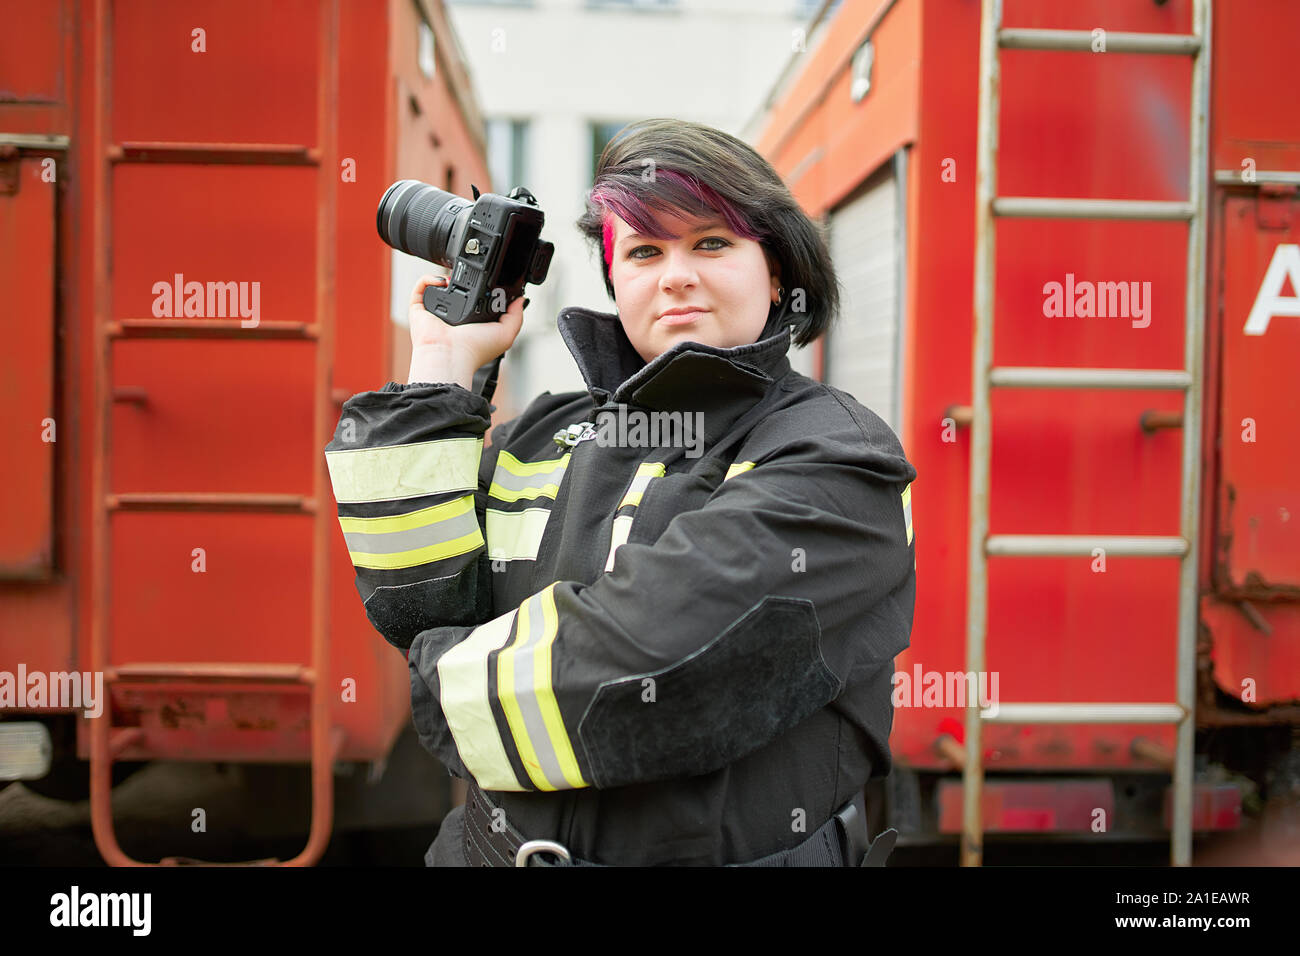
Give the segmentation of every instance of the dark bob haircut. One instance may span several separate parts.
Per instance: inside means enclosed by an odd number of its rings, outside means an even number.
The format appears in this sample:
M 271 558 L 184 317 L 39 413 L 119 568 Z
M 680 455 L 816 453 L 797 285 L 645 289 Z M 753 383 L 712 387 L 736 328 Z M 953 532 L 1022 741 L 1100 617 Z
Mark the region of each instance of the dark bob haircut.
M 802 210 L 774 168 L 748 144 L 724 132 L 695 122 L 661 118 L 636 122 L 620 130 L 605 147 L 599 159 L 594 183 L 586 198 L 586 210 L 576 224 L 602 259 L 604 284 L 612 301 L 615 297 L 610 272 L 613 215 L 619 216 L 639 233 L 661 239 L 677 239 L 655 220 L 656 210 L 701 217 L 711 214 L 721 217 L 734 233 L 760 242 L 771 270 L 778 272 L 785 291 L 781 306 L 772 305 L 764 337 L 777 331 L 777 322 L 795 325 L 794 344 L 805 347 L 823 334 L 839 311 L 839 289 L 834 267 L 822 232 Z

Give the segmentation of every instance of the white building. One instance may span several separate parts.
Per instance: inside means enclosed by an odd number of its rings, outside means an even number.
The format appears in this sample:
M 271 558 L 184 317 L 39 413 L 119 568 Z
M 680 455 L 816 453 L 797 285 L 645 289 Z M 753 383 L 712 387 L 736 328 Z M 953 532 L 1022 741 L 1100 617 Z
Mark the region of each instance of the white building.
M 601 148 L 620 127 L 638 119 L 666 116 L 701 122 L 739 136 L 799 49 L 811 50 L 816 38 L 806 38 L 803 31 L 823 4 L 817 0 L 517 0 L 448 0 L 447 4 L 487 124 L 491 190 L 506 194 L 515 184 L 529 187 L 548 217 L 543 236 L 556 246 L 547 282 L 527 291 L 531 301 L 521 334 L 502 364 L 502 379 L 509 375 L 510 391 L 525 402 L 543 391 L 559 392 L 586 388 L 556 328 L 555 317 L 562 306 L 578 305 L 609 312 L 616 311 L 603 286 L 599 257 L 592 255 L 576 226 Z M 794 367 L 809 374 L 813 363 L 807 350 L 790 351 Z

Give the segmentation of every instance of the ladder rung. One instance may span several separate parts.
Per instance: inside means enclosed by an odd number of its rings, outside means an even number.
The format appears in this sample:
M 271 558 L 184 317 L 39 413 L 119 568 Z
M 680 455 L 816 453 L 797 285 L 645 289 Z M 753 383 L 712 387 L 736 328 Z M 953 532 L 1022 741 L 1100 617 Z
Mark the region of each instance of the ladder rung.
M 1290 170 L 1260 170 L 1253 173 L 1252 179 L 1248 182 L 1241 177 L 1244 170 L 1222 169 L 1214 171 L 1214 180 L 1215 184 L 1252 186 L 1267 185 L 1300 185 L 1300 171 Z
M 107 146 L 107 156 L 111 162 L 137 162 L 259 165 L 319 165 L 321 149 L 300 144 L 165 142 L 125 142 Z
M 268 511 L 307 514 L 315 514 L 315 501 L 303 495 L 242 493 L 124 493 L 106 496 L 108 510 L 197 511 L 211 512 L 224 511 Z
M 314 339 L 318 337 L 318 327 L 305 322 L 263 321 L 254 326 L 244 327 L 241 319 L 165 319 L 127 319 L 108 323 L 106 327 L 110 338 L 153 339 Z
M 1001 366 L 989 369 L 989 385 L 1000 387 L 1037 388 L 1090 388 L 1113 389 L 1187 389 L 1192 378 L 1183 370 L 1122 369 Z
M 312 667 L 300 664 L 236 662 L 190 662 L 162 663 L 150 662 L 118 665 L 106 669 L 105 676 L 108 681 L 180 680 L 255 681 L 310 684 L 315 679 Z
M 1103 548 L 1107 556 L 1154 557 L 1184 556 L 1189 550 L 1187 540 L 1180 536 L 1137 536 L 1036 534 L 1032 535 L 990 535 L 986 538 L 985 553 L 991 556 L 1090 556 L 1095 548 Z
M 998 33 L 999 45 L 1004 49 L 1093 52 L 1094 36 L 1092 31 L 1074 30 L 1018 28 L 1003 28 Z M 1178 55 L 1198 54 L 1202 46 L 1201 38 L 1188 34 L 1146 33 L 1111 31 L 1104 31 L 1105 53 L 1173 54 Z
M 24 148 L 40 150 L 45 149 L 68 149 L 70 144 L 70 137 L 66 135 L 35 133 L 23 133 L 5 132 L 0 134 L 0 146 L 15 146 L 19 148 Z
M 1000 723 L 1035 724 L 1061 723 L 1066 724 L 1124 724 L 1133 723 L 1176 724 L 1186 718 L 1186 711 L 1176 703 L 1163 704 L 1157 703 L 999 703 L 991 714 L 981 710 L 981 718 L 986 721 Z
M 1157 221 L 1183 221 L 1193 219 L 1196 204 L 1180 201 L 1130 200 L 1050 197 L 996 197 L 992 202 L 993 215 L 1005 218 L 1035 218 Z

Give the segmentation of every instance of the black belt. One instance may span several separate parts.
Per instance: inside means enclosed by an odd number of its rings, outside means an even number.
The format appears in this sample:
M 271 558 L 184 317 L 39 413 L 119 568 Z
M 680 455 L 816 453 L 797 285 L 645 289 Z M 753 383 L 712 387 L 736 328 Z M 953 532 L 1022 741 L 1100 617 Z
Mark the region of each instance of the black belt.
M 470 781 L 464 814 L 465 855 L 470 866 L 600 866 L 604 865 L 573 857 L 562 844 L 546 840 L 529 840 L 506 819 L 504 811 L 494 805 L 480 789 Z M 863 798 L 861 792 L 800 845 L 749 862 L 729 865 L 770 867 L 845 866 L 884 866 L 898 836 L 896 829 L 886 829 L 872 841 L 868 839 Z

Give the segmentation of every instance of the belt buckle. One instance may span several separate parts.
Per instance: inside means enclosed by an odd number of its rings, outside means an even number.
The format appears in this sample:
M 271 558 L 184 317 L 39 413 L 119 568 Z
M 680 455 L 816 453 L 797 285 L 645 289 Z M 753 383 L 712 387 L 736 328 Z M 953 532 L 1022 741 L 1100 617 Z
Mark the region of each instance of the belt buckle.
M 522 844 L 517 851 L 515 865 L 517 867 L 529 867 L 529 858 L 534 854 L 541 852 L 548 852 L 557 855 L 567 863 L 572 861 L 567 849 L 559 843 L 547 840 L 531 840 Z
M 845 865 L 852 867 L 860 866 L 867 855 L 871 845 L 870 838 L 865 819 L 864 811 L 858 794 L 835 814 L 839 822 L 842 833 L 842 850 L 845 860 Z

